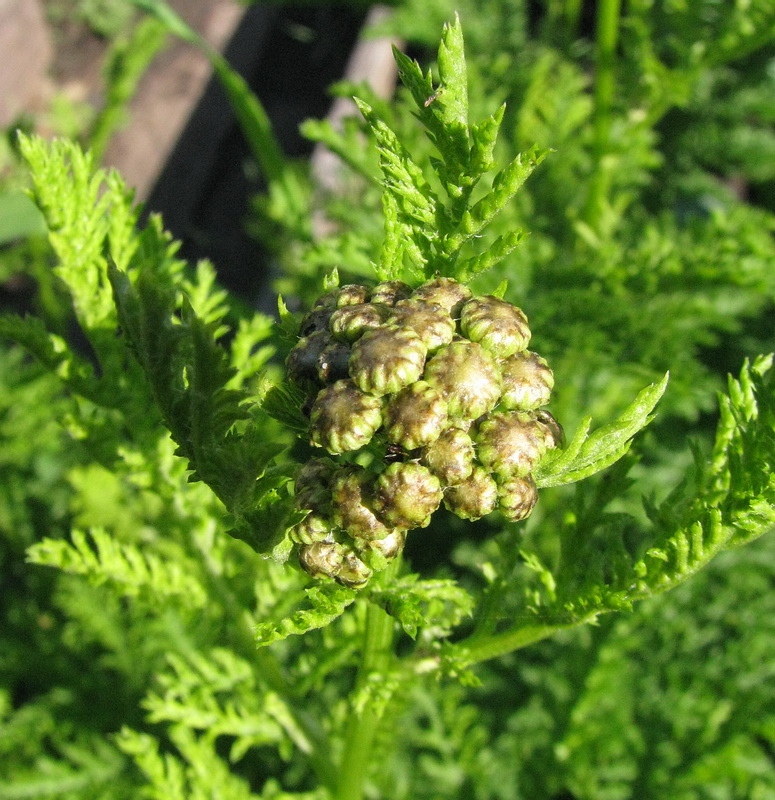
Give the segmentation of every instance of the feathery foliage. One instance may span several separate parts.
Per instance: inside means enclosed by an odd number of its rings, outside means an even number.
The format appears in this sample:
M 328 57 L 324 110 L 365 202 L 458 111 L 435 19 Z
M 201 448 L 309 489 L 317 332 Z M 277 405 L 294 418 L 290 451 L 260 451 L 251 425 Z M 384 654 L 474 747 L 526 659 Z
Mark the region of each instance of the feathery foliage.
M 0 577 L 6 614 L 0 627 L 0 797 L 357 800 L 361 797 L 506 799 L 764 797 L 772 793 L 772 537 L 775 526 L 775 396 L 772 323 L 775 293 L 772 209 L 737 197 L 717 176 L 739 174 L 764 196 L 769 176 L 750 142 L 768 143 L 767 62 L 775 39 L 769 3 L 628 4 L 619 30 L 602 30 L 614 4 L 603 0 L 594 39 L 581 25 L 580 4 L 550 4 L 529 26 L 526 1 L 462 0 L 458 19 L 446 0 L 404 0 L 388 25 L 418 46 L 431 47 L 446 21 L 433 66 L 394 53 L 403 89 L 388 103 L 365 88 L 342 85 L 335 92 L 358 95 L 358 114 L 342 126 L 308 122 L 303 131 L 342 156 L 343 193 L 326 198 L 282 155 L 263 109 L 242 79 L 160 0 L 135 0 L 154 20 L 136 31 L 138 62 L 125 63 L 127 81 L 164 30 L 207 50 L 270 187 L 256 207 L 282 266 L 279 322 L 248 311 L 219 287 L 214 266 L 185 264 L 158 217 L 142 226 L 124 180 L 73 142 L 24 136 L 18 140 L 49 243 L 40 250 L 56 277 L 56 302 L 40 302 L 40 316 L 0 315 Z M 418 283 L 441 274 L 521 306 L 556 378 L 552 412 L 574 433 L 535 468 L 541 499 L 527 522 L 511 523 L 495 513 L 473 524 L 441 511 L 408 538 L 404 555 L 359 590 L 311 578 L 294 564 L 289 529 L 307 513 L 294 510 L 295 471 L 313 454 L 303 396 L 282 378 L 281 362 L 299 337 L 300 305 L 356 276 Z M 725 127 L 735 132 L 732 163 L 716 145 Z M 329 232 L 313 235 L 311 219 L 322 212 Z M 342 459 L 356 464 L 385 454 L 363 451 Z

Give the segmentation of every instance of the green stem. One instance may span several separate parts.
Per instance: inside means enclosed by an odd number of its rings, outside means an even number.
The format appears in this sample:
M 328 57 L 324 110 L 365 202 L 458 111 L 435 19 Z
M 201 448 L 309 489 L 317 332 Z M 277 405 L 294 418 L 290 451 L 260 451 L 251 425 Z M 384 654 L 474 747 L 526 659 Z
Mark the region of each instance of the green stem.
M 353 707 L 347 725 L 347 734 L 339 770 L 338 788 L 335 796 L 337 800 L 362 800 L 365 782 L 371 762 L 372 749 L 382 714 L 373 704 L 366 703 L 358 712 Z M 366 608 L 362 659 L 352 697 L 357 697 L 374 675 L 387 673 L 393 658 L 392 648 L 394 621 L 382 608 L 370 603 Z M 397 574 L 399 558 L 380 577 L 388 582 Z
M 610 133 L 612 121 L 612 110 L 615 86 L 615 70 L 621 0 L 599 0 L 596 25 L 594 105 L 594 144 L 595 174 L 587 207 L 587 219 L 596 229 L 608 189 L 608 176 L 603 161 L 610 148 Z
M 467 639 L 446 648 L 444 660 L 453 662 L 457 668 L 463 669 L 485 661 L 505 655 L 549 637 L 560 631 L 575 627 L 593 621 L 601 611 L 596 611 L 581 617 L 576 617 L 563 621 L 520 625 L 500 633 L 491 635 L 475 634 Z M 424 663 L 421 668 L 423 672 L 428 671 L 428 664 Z

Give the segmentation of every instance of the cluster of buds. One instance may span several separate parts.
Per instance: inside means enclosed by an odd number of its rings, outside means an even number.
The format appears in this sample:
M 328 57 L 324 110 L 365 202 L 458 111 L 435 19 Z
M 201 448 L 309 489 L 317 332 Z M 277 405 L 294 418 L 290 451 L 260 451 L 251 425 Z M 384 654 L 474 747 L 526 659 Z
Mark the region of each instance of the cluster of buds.
M 306 392 L 311 444 L 329 453 L 302 466 L 295 482 L 296 506 L 309 514 L 291 530 L 303 568 L 312 575 L 330 577 L 345 585 L 358 587 L 401 552 L 408 530 L 427 526 L 440 504 L 464 520 L 475 520 L 497 510 L 512 522 L 527 518 L 538 499 L 531 472 L 546 451 L 561 444 L 562 428 L 543 406 L 549 402 L 554 375 L 543 358 L 527 349 L 531 336 L 526 315 L 515 306 L 493 296 L 474 297 L 466 286 L 450 278 L 435 278 L 414 289 L 399 281 L 386 281 L 373 287 L 346 285 L 322 295 L 302 321 L 299 340 L 285 361 L 289 378 Z M 328 457 L 368 448 L 379 455 L 368 467 Z

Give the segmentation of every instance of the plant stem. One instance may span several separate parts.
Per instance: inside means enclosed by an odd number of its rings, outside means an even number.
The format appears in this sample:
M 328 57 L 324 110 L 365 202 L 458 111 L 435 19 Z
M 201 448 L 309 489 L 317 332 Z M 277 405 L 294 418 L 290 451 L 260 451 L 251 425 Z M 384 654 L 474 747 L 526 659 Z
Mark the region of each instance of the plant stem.
M 370 764 L 373 744 L 382 714 L 373 704 L 366 703 L 359 712 L 352 708 L 339 770 L 338 788 L 335 796 L 337 800 L 361 800 L 365 782 Z M 356 683 L 351 697 L 355 699 L 375 674 L 386 673 L 393 657 L 392 648 L 394 621 L 383 609 L 373 604 L 368 604 L 365 615 L 363 653 Z M 382 580 L 391 581 L 398 569 L 398 558 L 381 575 Z
M 462 669 L 512 652 L 535 643 L 560 631 L 572 628 L 592 621 L 601 611 L 596 611 L 581 617 L 570 618 L 566 621 L 540 624 L 521 625 L 497 634 L 476 634 L 456 644 L 451 645 L 446 649 L 445 656 L 454 662 L 456 666 Z
M 610 146 L 611 114 L 615 85 L 615 68 L 621 0 L 599 0 L 596 24 L 594 104 L 594 129 L 595 135 L 594 146 L 595 174 L 587 204 L 587 220 L 597 229 L 608 188 L 608 175 L 603 163 Z

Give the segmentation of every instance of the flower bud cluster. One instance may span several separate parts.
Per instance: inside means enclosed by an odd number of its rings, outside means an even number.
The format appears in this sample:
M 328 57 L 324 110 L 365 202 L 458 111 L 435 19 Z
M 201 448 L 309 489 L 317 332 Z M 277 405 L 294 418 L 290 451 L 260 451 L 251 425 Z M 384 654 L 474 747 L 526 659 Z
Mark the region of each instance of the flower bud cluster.
M 408 530 L 427 526 L 440 504 L 463 519 L 476 520 L 498 509 L 511 522 L 526 519 L 538 499 L 531 472 L 547 450 L 561 445 L 562 428 L 544 407 L 550 401 L 554 375 L 542 357 L 528 350 L 531 334 L 525 314 L 518 307 L 492 296 L 474 297 L 467 287 L 451 278 L 435 278 L 414 289 L 399 281 L 386 281 L 372 288 L 348 284 L 321 296 L 301 322 L 299 340 L 286 359 L 288 377 L 306 393 L 311 443 L 335 457 L 373 444 L 384 457 L 375 470 L 325 457 L 312 459 L 300 469 L 295 486 L 297 508 L 308 513 L 290 532 L 299 547 L 300 564 L 312 575 L 330 577 L 345 585 L 359 587 L 401 552 Z

